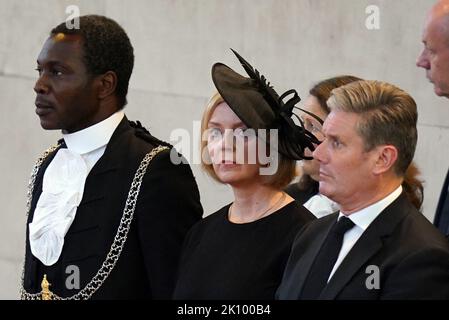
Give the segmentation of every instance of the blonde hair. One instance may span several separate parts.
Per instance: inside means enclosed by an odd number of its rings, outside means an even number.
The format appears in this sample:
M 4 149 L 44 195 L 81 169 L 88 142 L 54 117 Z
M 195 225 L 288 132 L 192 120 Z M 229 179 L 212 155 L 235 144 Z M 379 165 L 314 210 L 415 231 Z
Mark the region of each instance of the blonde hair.
M 207 147 L 207 133 L 208 125 L 213 113 L 218 105 L 225 102 L 221 95 L 217 92 L 209 99 L 201 120 L 200 144 L 201 166 L 205 172 L 215 180 L 221 183 L 223 183 L 216 174 L 212 165 L 210 159 Z M 272 175 L 264 175 L 262 178 L 264 185 L 268 185 L 277 190 L 281 190 L 287 186 L 291 182 L 295 175 L 295 160 L 287 158 L 280 153 L 278 156 L 279 161 L 276 173 Z
M 355 113 L 361 116 L 362 120 L 357 126 L 356 130 L 364 140 L 366 152 L 372 150 L 374 147 L 385 144 L 389 144 L 395 146 L 398 151 L 398 158 L 393 167 L 395 172 L 399 176 L 403 176 L 413 159 L 417 141 L 417 107 L 415 102 L 409 94 L 397 87 L 388 83 L 379 81 L 367 81 L 356 81 L 333 90 L 327 103 L 331 110 L 337 110 Z

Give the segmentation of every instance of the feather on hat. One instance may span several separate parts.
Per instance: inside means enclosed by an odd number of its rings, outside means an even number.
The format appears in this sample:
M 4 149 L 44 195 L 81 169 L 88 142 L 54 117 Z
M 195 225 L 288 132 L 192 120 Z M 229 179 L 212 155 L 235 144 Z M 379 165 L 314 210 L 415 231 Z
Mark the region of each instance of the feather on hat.
M 262 75 L 235 51 L 231 49 L 236 56 L 247 73 L 249 78 L 242 76 L 227 66 L 221 63 L 215 63 L 212 68 L 212 78 L 216 88 L 224 100 L 235 113 L 248 127 L 256 130 L 261 129 L 278 129 L 278 151 L 288 158 L 296 160 L 309 159 L 313 159 L 304 155 L 304 151 L 308 148 L 312 151 L 315 149 L 314 144 L 319 144 L 320 142 L 312 133 L 305 129 L 302 121 L 293 111 L 294 107 L 310 115 L 322 123 L 322 120 L 314 114 L 294 106 L 301 100 L 296 91 L 293 89 L 286 91 L 280 97 L 264 76 Z M 294 115 L 299 121 L 300 125 L 296 124 L 293 120 Z M 285 103 L 284 100 L 289 96 L 291 96 Z

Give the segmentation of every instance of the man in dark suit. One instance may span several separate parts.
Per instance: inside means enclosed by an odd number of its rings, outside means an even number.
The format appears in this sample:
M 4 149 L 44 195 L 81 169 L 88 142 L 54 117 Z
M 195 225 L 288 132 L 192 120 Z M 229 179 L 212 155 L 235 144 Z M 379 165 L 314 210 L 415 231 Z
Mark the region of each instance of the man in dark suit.
M 35 85 L 36 99 L 36 112 L 44 129 L 62 129 L 63 137 L 54 148 L 49 149 L 37 162 L 30 181 L 25 259 L 21 295 L 23 299 L 127 299 L 144 298 L 171 299 L 183 239 L 190 227 L 201 218 L 202 212 L 197 185 L 188 164 L 173 164 L 180 157 L 170 145 L 155 138 L 139 123 L 129 122 L 123 112 L 134 60 L 133 49 L 126 33 L 116 22 L 103 16 L 90 15 L 80 17 L 80 29 L 68 29 L 64 22 L 52 30 L 37 59 L 38 80 Z
M 422 40 L 424 48 L 417 60 L 417 66 L 425 69 L 427 78 L 434 86 L 434 91 L 436 95 L 449 98 L 449 1 L 447 0 L 440 0 L 433 6 L 428 14 L 423 33 Z M 435 216 L 434 223 L 443 234 L 449 237 L 449 170 L 448 170 L 439 200 Z
M 282 281 L 277 293 L 278 299 L 449 299 L 449 245 L 441 234 L 409 201 L 403 191 L 401 185 L 406 170 L 413 158 L 417 139 L 417 110 L 415 102 L 407 93 L 392 85 L 376 81 L 358 81 L 334 90 L 328 102 L 331 111 L 323 126 L 325 139 L 312 154 L 320 163 L 319 189 L 321 193 L 338 203 L 341 208 L 339 212 L 310 223 L 296 237 Z

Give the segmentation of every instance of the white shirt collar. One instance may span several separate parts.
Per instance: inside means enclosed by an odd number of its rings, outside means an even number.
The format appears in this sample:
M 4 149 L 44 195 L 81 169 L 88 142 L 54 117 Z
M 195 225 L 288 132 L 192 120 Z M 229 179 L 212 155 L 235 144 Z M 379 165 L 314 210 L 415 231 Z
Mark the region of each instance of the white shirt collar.
M 311 212 L 318 218 L 334 213 L 339 210 L 339 207 L 337 203 L 325 196 L 319 193 L 310 198 L 303 206 L 309 210 Z
M 361 228 L 365 231 L 368 227 L 383 210 L 399 197 L 402 192 L 402 185 L 401 185 L 386 197 L 379 201 L 371 205 L 353 213 L 347 216 L 354 224 Z M 340 212 L 338 219 L 343 216 L 346 216 Z
M 107 145 L 112 135 L 124 116 L 123 110 L 120 110 L 115 113 L 106 119 L 82 130 L 68 134 L 63 133 L 63 137 L 68 149 L 82 155 L 90 152 L 106 145 Z

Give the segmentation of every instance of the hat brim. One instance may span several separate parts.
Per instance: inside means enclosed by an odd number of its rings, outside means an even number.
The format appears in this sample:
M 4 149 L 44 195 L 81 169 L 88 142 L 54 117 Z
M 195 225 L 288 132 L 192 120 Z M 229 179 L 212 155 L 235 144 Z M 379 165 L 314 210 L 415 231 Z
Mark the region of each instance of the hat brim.
M 216 88 L 224 100 L 245 125 L 255 130 L 276 128 L 275 124 L 276 118 L 275 114 L 270 106 L 265 100 L 263 95 L 259 90 L 254 80 L 244 77 L 233 70 L 229 67 L 221 63 L 215 63 L 212 68 L 212 78 Z

